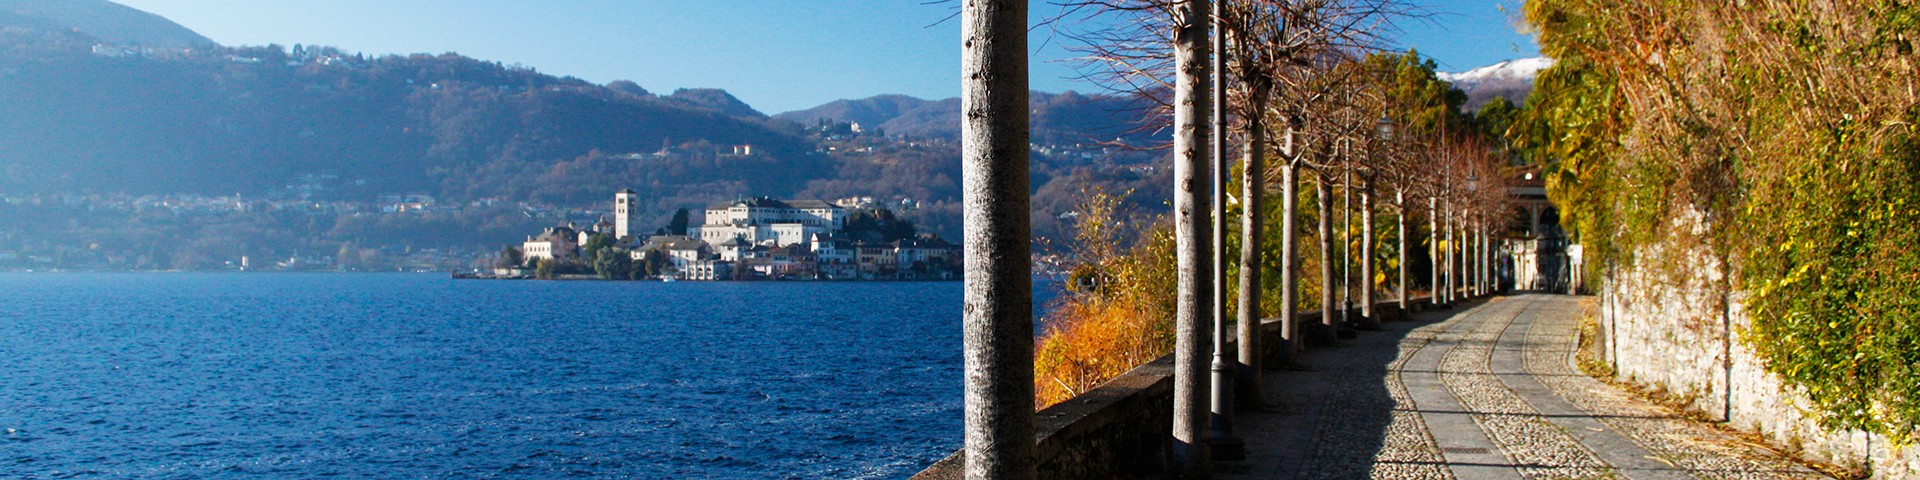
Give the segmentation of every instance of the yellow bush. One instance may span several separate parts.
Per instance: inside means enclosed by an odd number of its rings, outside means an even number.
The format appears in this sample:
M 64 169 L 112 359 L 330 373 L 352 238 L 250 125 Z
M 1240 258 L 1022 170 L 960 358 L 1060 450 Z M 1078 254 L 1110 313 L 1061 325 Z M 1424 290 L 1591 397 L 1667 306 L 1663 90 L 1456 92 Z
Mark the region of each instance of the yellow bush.
M 1164 223 L 1147 231 L 1134 247 L 1121 254 L 1114 234 L 1123 223 L 1117 213 L 1125 195 L 1113 195 L 1092 191 L 1079 216 L 1076 252 L 1081 263 L 1069 278 L 1069 293 L 1057 301 L 1044 321 L 1045 328 L 1035 355 L 1036 406 L 1041 409 L 1077 395 L 1170 351 L 1173 343 L 1172 318 L 1174 270 L 1173 261 L 1173 238 Z

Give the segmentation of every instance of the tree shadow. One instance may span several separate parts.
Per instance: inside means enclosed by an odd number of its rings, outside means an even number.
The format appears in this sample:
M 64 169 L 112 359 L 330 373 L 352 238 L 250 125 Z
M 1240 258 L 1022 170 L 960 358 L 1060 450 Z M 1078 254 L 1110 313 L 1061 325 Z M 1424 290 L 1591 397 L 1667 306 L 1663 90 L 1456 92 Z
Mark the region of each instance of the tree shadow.
M 1417 315 L 1410 320 L 1384 322 L 1380 331 L 1361 332 L 1357 338 L 1342 340 L 1335 346 L 1309 349 L 1292 365 L 1273 367 L 1263 376 L 1262 389 L 1267 406 L 1266 411 L 1250 411 L 1240 416 L 1249 448 L 1249 461 L 1236 465 L 1222 465 L 1222 473 L 1256 473 L 1265 478 L 1320 479 L 1370 479 L 1375 463 L 1419 464 L 1442 461 L 1438 453 L 1419 448 L 1389 448 L 1394 435 L 1429 435 L 1423 428 L 1408 429 L 1403 425 L 1418 425 L 1418 414 L 1402 392 L 1390 391 L 1389 378 L 1403 348 L 1414 349 L 1422 342 L 1402 346 L 1413 330 L 1445 321 L 1464 308 Z M 1403 417 L 1401 432 L 1393 429 L 1395 416 Z M 1407 439 L 1409 445 L 1427 444 L 1426 439 Z

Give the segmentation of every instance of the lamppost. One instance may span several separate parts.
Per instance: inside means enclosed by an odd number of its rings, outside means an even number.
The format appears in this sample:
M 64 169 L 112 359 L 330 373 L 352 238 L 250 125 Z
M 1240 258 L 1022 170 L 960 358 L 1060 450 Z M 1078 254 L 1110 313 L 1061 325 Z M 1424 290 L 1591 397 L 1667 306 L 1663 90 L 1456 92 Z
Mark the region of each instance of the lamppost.
M 1212 203 L 1212 299 L 1212 353 L 1210 365 L 1210 429 L 1208 443 L 1212 460 L 1243 460 L 1245 456 L 1244 442 L 1235 435 L 1233 421 L 1233 377 L 1239 367 L 1239 362 L 1227 348 L 1228 326 L 1226 322 L 1226 276 L 1228 252 L 1226 246 L 1226 186 L 1229 180 L 1229 164 L 1226 158 L 1226 73 L 1224 61 L 1226 44 L 1225 29 L 1219 29 L 1211 38 L 1212 55 L 1211 62 L 1211 128 L 1212 138 L 1210 144 L 1213 175 L 1209 193 Z M 1242 248 L 1258 248 L 1258 245 L 1243 245 Z
M 1363 208 L 1367 210 L 1363 218 L 1363 228 L 1366 244 L 1362 251 L 1362 282 L 1363 288 L 1361 296 L 1363 315 L 1371 328 L 1379 328 L 1380 322 L 1373 309 L 1374 298 L 1373 265 L 1374 250 L 1373 217 L 1373 201 L 1372 182 L 1369 180 L 1367 190 L 1363 191 Z M 1375 124 L 1375 137 L 1378 141 L 1370 153 L 1378 155 L 1383 146 L 1390 146 L 1395 123 L 1389 118 L 1383 115 Z M 1404 244 L 1399 251 L 1404 252 Z

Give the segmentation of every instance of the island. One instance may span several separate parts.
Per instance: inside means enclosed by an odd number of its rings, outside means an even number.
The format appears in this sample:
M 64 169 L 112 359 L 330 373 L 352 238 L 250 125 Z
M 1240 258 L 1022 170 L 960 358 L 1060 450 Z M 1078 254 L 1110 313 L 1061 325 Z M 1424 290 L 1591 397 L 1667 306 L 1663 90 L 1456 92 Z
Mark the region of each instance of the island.
M 640 234 L 634 219 L 638 193 L 628 188 L 614 194 L 612 216 L 584 226 L 571 222 L 552 226 L 516 245 L 505 246 L 492 273 L 457 274 L 456 278 L 647 280 L 954 280 L 960 278 L 960 247 L 931 233 L 917 233 L 912 221 L 896 218 L 888 208 L 850 208 L 822 200 L 780 200 L 766 197 L 738 199 L 706 206 L 702 223 L 690 226 L 689 211 L 681 209 L 670 224 L 647 235 Z

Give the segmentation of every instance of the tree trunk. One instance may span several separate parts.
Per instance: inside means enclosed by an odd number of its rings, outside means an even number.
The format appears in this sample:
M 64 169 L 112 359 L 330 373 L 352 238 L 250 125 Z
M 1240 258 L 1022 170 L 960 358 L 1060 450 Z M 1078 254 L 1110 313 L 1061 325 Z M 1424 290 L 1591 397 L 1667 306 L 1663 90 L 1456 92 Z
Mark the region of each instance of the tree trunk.
M 1397 226 L 1396 231 L 1398 246 L 1398 280 L 1396 289 L 1398 306 L 1402 315 L 1411 316 L 1408 301 L 1408 250 L 1409 224 L 1407 216 L 1407 206 L 1404 190 L 1396 189 L 1396 196 L 1395 201 Z
M 1472 213 L 1463 212 L 1462 217 L 1456 228 L 1460 239 L 1460 254 L 1461 288 L 1464 298 L 1472 298 L 1477 297 L 1477 289 L 1475 285 L 1474 249 L 1472 235 L 1467 224 Z
M 1484 248 L 1483 237 L 1470 219 L 1467 225 L 1466 233 L 1468 237 L 1467 244 L 1470 250 L 1469 268 L 1473 271 L 1470 275 L 1471 281 L 1471 289 L 1476 297 L 1485 296 L 1485 279 L 1483 267 L 1484 259 Z
M 963 7 L 963 181 L 965 209 L 964 244 L 965 291 L 963 317 L 965 364 L 965 467 L 967 479 L 1030 479 L 1035 476 L 1033 335 L 1030 248 L 1027 4 L 1024 0 L 970 0 Z
M 1457 243 L 1454 238 L 1455 224 L 1450 205 L 1443 205 L 1444 210 L 1442 214 L 1444 235 L 1445 274 L 1443 278 L 1445 282 L 1445 303 L 1452 304 L 1456 299 L 1457 274 L 1454 270 L 1456 265 L 1454 253 L 1457 247 Z
M 1367 329 L 1377 330 L 1381 328 L 1379 320 L 1374 314 L 1373 307 L 1374 278 L 1373 269 L 1373 258 L 1375 239 L 1374 221 L 1373 188 L 1372 179 L 1365 179 L 1363 188 L 1359 191 L 1362 228 L 1362 240 L 1360 256 L 1359 301 L 1360 320 Z
M 1289 150 L 1286 154 L 1286 164 L 1282 166 L 1281 219 L 1282 238 L 1281 253 L 1281 301 L 1283 305 L 1280 313 L 1285 345 L 1284 358 L 1288 364 L 1304 349 L 1304 340 L 1300 335 L 1302 325 L 1298 313 L 1299 260 L 1297 251 L 1298 241 L 1298 184 L 1299 166 L 1293 159 L 1298 155 L 1297 148 L 1291 144 L 1297 130 L 1290 125 L 1287 134 Z
M 1482 269 L 1483 273 L 1483 287 L 1487 294 L 1491 295 L 1499 291 L 1499 278 L 1497 266 L 1498 256 L 1496 238 L 1488 229 L 1481 232 L 1483 259 Z
M 1266 126 L 1262 113 L 1270 91 L 1270 86 L 1255 83 L 1249 97 L 1246 132 L 1242 178 L 1242 228 L 1238 283 L 1237 326 L 1238 359 L 1241 365 L 1237 389 L 1239 402 L 1259 410 L 1265 405 L 1260 391 L 1264 356 L 1261 331 L 1262 295 L 1264 288 L 1262 281 L 1265 202 L 1265 148 Z
M 1441 215 L 1436 198 L 1429 196 L 1429 224 L 1428 239 L 1430 259 L 1430 273 L 1431 277 L 1429 301 L 1432 306 L 1438 307 L 1444 303 L 1442 296 L 1442 267 L 1441 244 L 1440 240 L 1441 234 L 1439 219 Z
M 1474 277 L 1475 281 L 1475 290 L 1477 295 L 1484 296 L 1489 293 L 1486 268 L 1487 263 L 1486 237 L 1483 231 L 1479 228 L 1473 228 L 1472 233 L 1474 249 L 1474 260 L 1473 267 L 1475 271 Z
M 1465 243 L 1468 235 L 1463 233 L 1459 227 L 1459 215 L 1448 215 L 1448 228 L 1446 228 L 1446 264 L 1449 268 L 1446 272 L 1446 286 L 1448 286 L 1448 298 L 1455 300 L 1467 300 L 1467 260 L 1467 247 Z
M 1211 264 L 1207 253 L 1211 245 L 1207 141 L 1209 137 L 1209 35 L 1211 16 L 1209 0 L 1185 0 L 1176 5 L 1183 14 L 1174 34 L 1175 57 L 1178 70 L 1174 100 L 1174 196 L 1177 280 L 1173 428 L 1176 471 L 1186 478 L 1207 478 L 1211 461 L 1208 442 L 1210 414 L 1208 400 L 1208 344 L 1211 326 L 1207 322 L 1213 292 Z
M 1321 327 L 1317 329 L 1320 337 L 1318 341 L 1328 344 L 1334 343 L 1337 337 L 1339 324 L 1336 315 L 1337 310 L 1334 290 L 1333 247 L 1331 222 L 1332 213 L 1330 193 L 1328 184 L 1330 180 L 1322 173 L 1316 183 L 1319 207 L 1318 230 L 1321 262 Z
M 1459 299 L 1459 268 L 1458 255 L 1459 247 L 1457 221 L 1452 214 L 1451 207 L 1445 216 L 1447 236 L 1447 274 L 1448 302 L 1452 303 Z

